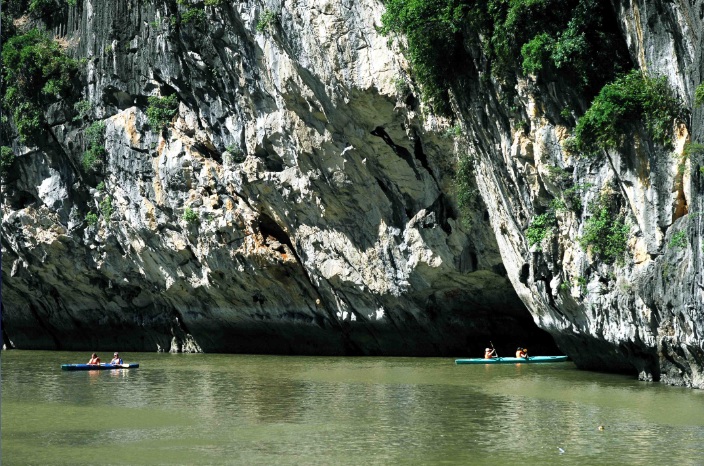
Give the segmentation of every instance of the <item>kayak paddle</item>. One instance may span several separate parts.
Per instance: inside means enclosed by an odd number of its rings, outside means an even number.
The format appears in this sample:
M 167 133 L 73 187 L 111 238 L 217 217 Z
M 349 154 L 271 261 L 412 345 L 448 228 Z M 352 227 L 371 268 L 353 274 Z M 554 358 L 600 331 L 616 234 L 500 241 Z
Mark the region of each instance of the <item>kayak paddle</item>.
M 499 358 L 498 353 L 495 349 L 495 348 L 492 341 L 490 341 L 491 346 L 494 352 L 495 357 L 498 358 Z

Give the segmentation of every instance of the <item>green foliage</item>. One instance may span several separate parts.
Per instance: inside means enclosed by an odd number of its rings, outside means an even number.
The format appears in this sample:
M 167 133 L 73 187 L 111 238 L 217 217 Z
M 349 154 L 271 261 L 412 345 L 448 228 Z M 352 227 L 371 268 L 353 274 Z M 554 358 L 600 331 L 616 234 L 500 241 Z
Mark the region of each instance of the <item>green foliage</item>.
M 416 78 L 422 87 L 424 101 L 442 113 L 449 113 L 447 90 L 461 63 L 462 51 L 462 30 L 466 8 L 470 2 L 458 0 L 391 0 L 386 3 L 386 11 L 383 15 L 381 33 L 385 35 L 392 33 L 406 34 L 408 42 L 408 56 Z
M 93 171 L 97 169 L 101 163 L 101 160 L 98 153 L 89 149 L 83 153 L 81 161 L 84 171 L 88 172 Z
M 93 122 L 84 132 L 84 142 L 86 149 L 82 158 L 82 165 L 85 171 L 87 172 L 95 170 L 101 165 L 107 153 L 104 147 L 104 142 L 105 122 Z
M 0 149 L 0 178 L 4 178 L 6 176 L 15 160 L 15 155 L 11 147 L 6 146 L 2 146 Z
M 665 262 L 662 266 L 662 270 L 661 273 L 663 281 L 666 282 L 668 281 L 670 277 L 668 276 L 672 273 L 673 268 L 670 263 Z
M 397 76 L 391 82 L 394 87 L 395 91 L 398 96 L 403 97 L 407 95 L 411 90 L 409 85 L 405 78 L 401 76 Z
M 686 162 L 687 161 L 683 160 L 678 164 L 677 168 L 677 172 L 679 175 L 683 175 L 686 172 L 687 168 Z
M 563 9 L 558 7 L 559 2 L 552 0 L 489 0 L 488 5 L 488 13 L 493 23 L 493 30 L 491 36 L 491 45 L 499 68 L 506 70 L 512 67 L 515 57 L 519 56 L 524 44 L 530 43 L 536 37 L 541 35 L 549 37 L 553 35 L 563 27 L 568 13 Z
M 694 100 L 696 105 L 700 105 L 704 104 L 704 83 L 703 83 L 699 85 L 698 85 L 695 91 L 695 100 Z
M 464 156 L 459 159 L 458 167 L 454 179 L 454 184 L 455 192 L 457 197 L 458 207 L 465 226 L 469 226 L 469 220 L 473 211 L 476 210 L 476 201 L 478 197 L 478 193 L 474 183 L 473 163 L 470 157 Z
M 588 283 L 585 277 L 581 276 L 576 278 L 575 282 L 577 286 L 579 286 L 582 295 L 586 295 L 588 291 L 587 284 Z
M 183 215 L 183 218 L 187 223 L 192 224 L 197 223 L 199 219 L 197 212 L 190 208 L 185 208 Z
M 642 123 L 653 141 L 667 147 L 671 145 L 674 122 L 683 118 L 683 106 L 667 83 L 666 77 L 652 78 L 637 70 L 633 70 L 602 89 L 584 116 L 579 120 L 575 129 L 575 146 L 578 151 L 587 154 L 593 153 L 600 149 L 619 148 L 626 135 L 634 133 L 637 124 Z
M 37 16 L 43 16 L 55 11 L 57 6 L 54 0 L 30 0 L 28 5 L 27 10 L 30 14 Z
M 581 191 L 584 186 L 585 185 L 577 184 L 563 191 L 562 195 L 562 199 L 566 208 L 574 212 L 578 213 L 582 211 Z
M 572 177 L 572 173 L 557 166 L 547 166 L 546 171 L 545 178 L 552 183 L 561 191 L 561 197 L 552 200 L 551 205 L 554 211 L 560 211 L 569 210 L 577 213 L 581 212 L 582 207 L 581 198 L 582 189 L 592 186 L 589 184 L 574 184 Z
M 544 239 L 553 233 L 554 229 L 557 225 L 557 221 L 554 209 L 551 208 L 546 212 L 535 217 L 531 221 L 526 231 L 526 237 L 530 246 L 537 244 L 540 245 Z
M 266 9 L 262 14 L 259 19 L 256 26 L 256 31 L 263 33 L 270 32 L 273 28 L 275 24 L 278 19 L 278 15 L 274 12 L 270 10 Z
M 0 25 L 1 31 L 0 40 L 0 44 L 4 44 L 12 37 L 16 35 L 17 29 L 13 21 L 13 13 L 11 7 L 9 12 L 5 0 L 0 0 L 2 3 L 2 12 L 0 15 Z
M 31 13 L 34 13 L 40 10 L 45 7 L 52 5 L 54 3 L 53 0 L 30 0 L 27 6 L 27 11 Z
M 205 22 L 206 16 L 204 10 L 196 7 L 192 7 L 187 9 L 181 16 L 181 20 L 182 24 L 193 24 L 197 26 L 201 25 Z
M 104 181 L 102 181 L 96 186 L 96 190 L 100 192 L 103 192 L 105 189 L 105 185 Z
M 5 108 L 10 109 L 21 140 L 25 142 L 38 134 L 44 124 L 43 109 L 60 98 L 65 98 L 71 87 L 71 80 L 77 70 L 78 62 L 66 56 L 60 46 L 48 37 L 46 33 L 37 29 L 33 29 L 23 34 L 9 38 L 2 48 L 3 78 L 7 86 L 3 100 Z
M 449 111 L 447 91 L 453 80 L 462 70 L 465 62 L 471 59 L 465 51 L 465 45 L 481 49 L 490 61 L 493 73 L 503 79 L 510 78 L 521 65 L 526 73 L 537 73 L 545 70 L 553 72 L 568 82 L 592 93 L 622 70 L 622 64 L 629 62 L 629 56 L 609 4 L 598 0 L 387 0 L 380 31 L 384 36 L 393 33 L 405 34 L 408 44 L 408 55 L 415 77 L 423 90 L 423 99 L 438 111 L 445 112 Z
M 88 225 L 90 226 L 94 226 L 98 223 L 99 219 L 98 215 L 94 212 L 90 212 L 86 215 L 85 219 Z
M 91 124 L 84 132 L 84 137 L 88 145 L 94 145 L 103 143 L 106 126 L 103 121 L 96 121 Z
M 531 127 L 530 126 L 530 122 L 527 120 L 519 120 L 515 123 L 517 131 L 519 129 L 525 134 L 529 134 L 530 132 Z
M 38 134 L 44 123 L 44 117 L 42 112 L 38 106 L 34 103 L 24 101 L 26 102 L 20 102 L 13 113 L 14 122 L 17 128 L 18 133 L 22 142 L 27 142 Z
M 538 215 L 532 219 L 526 231 L 526 237 L 530 246 L 537 244 L 540 245 L 544 239 L 553 234 L 553 230 L 557 227 L 558 223 L 556 213 L 568 210 L 579 212 L 581 209 L 581 193 L 582 185 L 573 185 L 572 176 L 570 172 L 555 166 L 547 166 L 546 178 L 556 185 L 558 188 L 563 189 L 562 196 L 551 200 L 548 210 L 542 214 Z
M 504 27 L 507 31 L 512 29 L 516 42 L 514 50 L 520 47 L 524 71 L 535 73 L 550 69 L 567 81 L 584 90 L 597 89 L 610 80 L 618 73 L 622 71 L 622 64 L 629 61 L 627 52 L 620 37 L 618 27 L 612 20 L 612 14 L 608 6 L 598 0 L 578 0 L 565 2 L 556 0 L 509 0 L 509 11 Z
M 673 234 L 669 242 L 669 247 L 673 248 L 676 247 L 680 248 L 684 248 L 688 245 L 686 230 L 681 230 Z
M 462 130 L 461 125 L 457 124 L 449 128 L 444 132 L 444 136 L 450 138 L 456 138 L 461 136 L 462 134 Z
M 561 212 L 567 210 L 567 208 L 564 199 L 560 198 L 553 198 L 550 204 L 550 209 L 554 211 L 555 212 Z
M 523 45 L 521 49 L 521 54 L 523 58 L 522 68 L 524 73 L 529 74 L 535 74 L 543 70 L 544 64 L 548 63 L 554 46 L 554 40 L 548 33 L 541 33 L 532 38 L 531 40 Z
M 685 144 L 683 151 L 683 156 L 691 160 L 698 161 L 704 157 L 704 144 L 692 142 L 689 142 Z
M 547 171 L 546 178 L 553 183 L 559 187 L 564 189 L 565 188 L 572 185 L 572 174 L 566 170 L 556 166 L 547 166 Z
M 34 14 L 46 14 L 56 12 L 61 5 L 61 1 L 63 1 L 66 5 L 73 6 L 77 6 L 77 0 L 61 0 L 58 1 L 54 0 L 30 0 L 27 7 L 27 12 Z
M 91 115 L 92 109 L 92 104 L 87 100 L 80 100 L 74 104 L 74 110 L 78 113 L 73 119 L 73 121 L 79 121 Z
M 569 155 L 575 155 L 580 153 L 580 148 L 579 144 L 577 140 L 574 136 L 570 136 L 563 141 L 562 148 L 565 153 Z
M 110 196 L 107 196 L 100 201 L 99 206 L 103 217 L 107 220 L 109 220 L 113 212 L 112 200 Z
M 585 222 L 584 233 L 579 242 L 583 249 L 589 249 L 599 259 L 609 264 L 622 260 L 624 254 L 626 250 L 630 228 L 624 221 L 623 216 L 618 215 L 618 203 L 616 197 L 603 194 L 598 200 L 590 205 L 591 217 Z
M 161 131 L 167 127 L 177 112 L 179 103 L 177 95 L 174 94 L 167 97 L 149 96 L 148 101 L 149 105 L 146 112 L 150 126 L 159 131 Z
M 215 7 L 223 4 L 225 0 L 205 0 L 205 2 L 196 2 L 197 6 L 190 6 L 188 0 L 177 0 L 177 4 L 185 8 L 185 11 L 178 17 L 172 17 L 171 22 L 172 26 L 176 26 L 179 22 L 184 25 L 191 24 L 195 26 L 201 26 L 205 24 L 206 20 L 206 14 L 203 6 L 210 6 Z M 160 25 L 158 21 L 154 21 L 151 25 L 155 29 L 159 27 Z

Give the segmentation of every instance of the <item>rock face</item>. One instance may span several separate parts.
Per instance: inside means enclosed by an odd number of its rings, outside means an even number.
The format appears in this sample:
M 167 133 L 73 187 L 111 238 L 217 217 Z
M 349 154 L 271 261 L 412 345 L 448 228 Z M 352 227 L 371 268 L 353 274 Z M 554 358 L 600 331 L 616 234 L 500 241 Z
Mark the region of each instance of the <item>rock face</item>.
M 634 64 L 666 78 L 692 110 L 689 123 L 679 127 L 674 153 L 637 139 L 624 151 L 611 151 L 596 159 L 576 158 L 562 149 L 575 120 L 559 115 L 566 99 L 580 100 L 558 84 L 519 77 L 513 109 L 497 98 L 496 82 L 476 72 L 469 90 L 452 91 L 456 121 L 446 121 L 423 112 L 398 46 L 376 33 L 384 7 L 380 1 L 284 1 L 277 5 L 234 2 L 194 7 L 168 2 L 85 0 L 51 19 L 49 30 L 66 41 L 70 54 L 87 58 L 82 98 L 92 104 L 88 117 L 75 122 L 72 102 L 47 109 L 48 135 L 30 147 L 14 143 L 17 158 L 2 188 L 3 339 L 20 348 L 100 349 L 318 354 L 448 355 L 477 354 L 491 340 L 504 355 L 519 341 L 536 353 L 554 350 L 552 340 L 582 368 L 633 373 L 674 384 L 704 388 L 704 282 L 701 272 L 701 161 L 682 157 L 685 141 L 702 139 L 702 110 L 692 102 L 702 71 L 701 3 L 615 2 L 614 10 Z M 578 243 L 591 212 L 588 208 L 558 213 L 557 229 L 539 245 L 529 246 L 525 228 L 561 193 L 557 173 L 568 174 L 584 207 L 607 191 L 619 194 L 630 229 L 626 261 L 608 265 Z M 478 193 L 472 215 L 460 219 L 453 182 L 460 154 L 471 154 Z M 88 121 L 104 121 L 106 158 L 98 172 L 86 172 L 80 164 Z M 161 130 L 148 120 L 148 96 L 178 96 L 178 109 L 167 128 Z M 100 213 L 97 223 L 85 221 L 89 212 Z
M 460 95 L 459 110 L 472 145 L 479 189 L 489 209 L 492 223 L 508 275 L 523 302 L 529 307 L 539 326 L 549 332 L 562 350 L 582 368 L 639 374 L 640 379 L 704 388 L 704 287 L 702 279 L 702 161 L 682 153 L 686 142 L 702 140 L 702 107 L 693 106 L 690 125 L 677 126 L 674 150 L 667 150 L 637 137 L 621 151 L 611 151 L 598 158 L 577 158 L 562 149 L 570 133 L 560 112 L 570 93 L 557 84 L 518 79 L 518 101 L 529 121 L 529 130 L 516 122 L 517 118 L 495 118 L 511 112 L 494 98 L 490 84 L 483 88 L 484 106 L 473 105 Z M 652 75 L 665 76 L 687 107 L 692 108 L 694 89 L 699 84 L 702 67 L 702 15 L 700 7 L 656 1 L 616 2 L 617 16 L 634 63 Z M 609 264 L 600 261 L 578 244 L 588 218 L 593 214 L 587 206 L 603 194 L 619 196 L 627 221 L 629 241 L 625 261 Z M 567 209 L 558 212 L 557 229 L 532 248 L 525 237 L 530 221 L 562 195 L 559 176 L 567 176 L 580 189 L 582 209 L 575 213 Z
M 411 95 L 398 93 L 395 85 L 406 66 L 374 29 L 383 10 L 379 2 L 290 1 L 277 8 L 234 2 L 198 9 L 201 19 L 186 23 L 184 7 L 169 3 L 157 5 L 134 1 L 83 1 L 49 25 L 70 44 L 76 57 L 87 57 L 83 98 L 91 103 L 89 119 L 104 121 L 106 158 L 98 173 L 86 172 L 80 164 L 86 124 L 62 116 L 71 106 L 47 114 L 52 132 L 36 147 L 19 147 L 13 176 L 4 186 L 2 234 L 3 320 L 6 341 L 18 348 L 102 349 L 323 354 L 446 355 L 480 353 L 492 338 L 505 353 L 517 340 L 538 350 L 555 350 L 551 337 L 539 329 L 509 283 L 484 208 L 468 221 L 459 221 L 452 190 L 456 151 L 454 138 L 443 136 L 443 122 L 422 119 Z M 180 105 L 168 129 L 150 127 L 146 114 L 149 95 L 176 95 Z M 91 211 L 100 215 L 93 225 L 85 220 Z

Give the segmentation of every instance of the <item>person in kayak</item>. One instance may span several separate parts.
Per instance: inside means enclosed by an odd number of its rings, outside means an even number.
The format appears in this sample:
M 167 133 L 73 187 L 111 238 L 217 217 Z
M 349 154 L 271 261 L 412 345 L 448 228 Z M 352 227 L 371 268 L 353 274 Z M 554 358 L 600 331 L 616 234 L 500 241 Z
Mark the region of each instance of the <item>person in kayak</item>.
M 115 352 L 113 358 L 110 362 L 110 364 L 123 364 L 123 362 L 121 358 L 119 356 L 118 352 Z
M 92 354 L 91 358 L 87 364 L 90 365 L 100 365 L 100 359 L 97 355 L 96 353 L 92 353 Z
M 495 350 L 491 348 L 485 348 L 485 352 L 484 359 L 489 359 L 496 358 Z
M 528 353 L 527 348 L 518 347 L 516 353 L 516 358 L 522 358 L 527 359 L 528 357 Z

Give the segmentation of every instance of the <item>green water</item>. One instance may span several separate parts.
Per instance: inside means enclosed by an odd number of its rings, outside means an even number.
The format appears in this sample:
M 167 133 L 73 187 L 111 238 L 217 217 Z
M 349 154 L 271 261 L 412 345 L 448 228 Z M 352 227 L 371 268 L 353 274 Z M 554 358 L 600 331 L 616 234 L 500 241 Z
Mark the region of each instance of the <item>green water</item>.
M 336 358 L 136 353 L 122 355 L 126 362 L 140 362 L 140 369 L 117 371 L 61 372 L 60 363 L 86 363 L 88 353 L 6 351 L 1 354 L 2 400 L 2 464 L 6 466 L 34 464 L 99 465 L 192 465 L 213 464 L 276 465 L 470 464 L 474 465 L 593 464 L 704 464 L 704 392 L 639 382 L 627 377 L 577 371 L 571 363 L 538 365 L 456 366 L 451 358 Z

